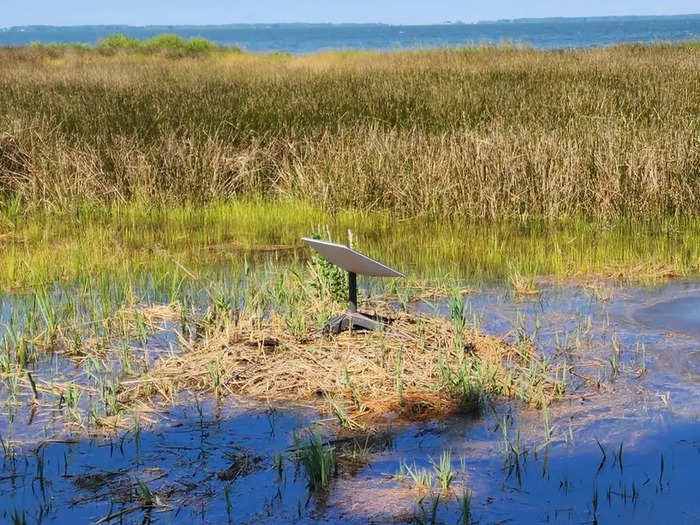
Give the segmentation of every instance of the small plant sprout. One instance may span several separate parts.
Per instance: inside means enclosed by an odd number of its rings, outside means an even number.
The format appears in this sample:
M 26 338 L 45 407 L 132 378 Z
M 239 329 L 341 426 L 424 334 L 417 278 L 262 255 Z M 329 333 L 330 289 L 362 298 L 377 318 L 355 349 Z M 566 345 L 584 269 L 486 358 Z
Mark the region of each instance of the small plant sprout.
M 453 292 L 449 299 L 448 303 L 450 312 L 450 316 L 454 328 L 456 332 L 463 332 L 466 328 L 467 323 L 466 308 L 464 300 L 460 292 Z
M 450 486 L 455 476 L 454 470 L 452 469 L 451 456 L 451 452 L 447 450 L 442 452 L 439 463 L 435 463 L 432 459 L 431 464 L 435 471 L 436 477 L 440 487 L 443 492 L 450 490 Z
M 611 367 L 611 381 L 615 381 L 619 374 L 621 370 L 621 364 L 620 360 L 621 354 L 621 350 L 618 342 L 616 337 L 613 337 L 612 342 L 612 347 L 611 354 L 609 360 Z
M 141 503 L 143 508 L 150 508 L 155 506 L 156 502 L 154 495 L 146 483 L 141 480 L 137 479 L 136 483 L 138 487 Z
M 303 465 L 307 476 L 309 487 L 312 491 L 326 491 L 330 488 L 331 480 L 337 473 L 337 467 L 336 448 L 330 445 L 324 445 L 320 435 L 317 433 L 309 433 L 309 443 L 297 449 L 297 456 Z
M 637 352 L 639 364 L 638 372 L 638 376 L 642 376 L 647 372 L 646 353 L 646 346 L 642 343 L 637 342 Z
M 462 525 L 471 525 L 472 521 L 471 515 L 472 515 L 471 505 L 472 505 L 473 494 L 470 490 L 465 490 L 463 494 L 459 499 L 460 507 L 460 516 L 459 523 Z
M 359 430 L 363 430 L 364 426 L 356 422 L 354 418 L 349 416 L 347 411 L 342 401 L 338 401 L 327 395 L 326 396 L 326 400 L 328 401 L 331 411 L 336 417 L 341 428 Z
M 310 328 L 308 320 L 308 314 L 302 310 L 294 308 L 285 315 L 285 323 L 288 330 L 297 340 L 302 341 L 306 339 L 310 331 Z
M 426 491 L 432 488 L 434 479 L 432 474 L 428 469 L 418 468 L 415 463 L 409 466 L 406 462 L 401 462 L 400 465 L 399 478 L 406 478 L 410 479 L 416 489 L 420 491 Z
M 221 364 L 218 360 L 209 363 L 206 367 L 208 372 L 211 383 L 211 387 L 217 396 L 219 396 L 221 392 L 222 385 L 223 369 Z
M 536 295 L 540 293 L 535 278 L 531 276 L 525 276 L 520 271 L 515 268 L 511 267 L 508 276 L 508 280 L 509 280 L 516 298 L 525 296 Z
M 598 521 L 599 496 L 597 482 L 594 486 L 592 499 L 591 500 L 591 506 L 593 523 L 597 525 Z
M 545 402 L 542 406 L 542 417 L 544 429 L 545 440 L 545 444 L 549 444 L 552 441 L 555 429 L 550 423 L 549 414 L 549 408 Z

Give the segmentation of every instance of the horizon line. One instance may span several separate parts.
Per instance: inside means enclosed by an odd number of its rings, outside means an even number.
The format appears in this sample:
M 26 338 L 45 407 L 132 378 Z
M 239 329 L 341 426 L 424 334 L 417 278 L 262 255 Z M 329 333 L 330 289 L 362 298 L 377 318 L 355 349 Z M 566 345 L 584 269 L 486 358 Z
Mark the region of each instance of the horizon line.
M 447 20 L 439 22 L 433 22 L 402 24 L 374 21 L 376 22 L 306 22 L 302 21 L 290 22 L 241 22 L 190 24 L 185 23 L 171 24 L 164 23 L 140 24 L 114 23 L 75 24 L 71 25 L 29 24 L 6 26 L 0 26 L 0 29 L 18 29 L 32 27 L 70 28 L 83 27 L 119 27 L 136 28 L 169 27 L 175 28 L 180 27 L 216 27 L 239 26 L 259 26 L 264 25 L 281 26 L 304 25 L 317 26 L 372 25 L 378 25 L 398 27 L 441 25 L 470 25 L 494 23 L 514 23 L 533 22 L 551 20 L 586 20 L 632 18 L 667 18 L 690 17 L 700 17 L 700 12 L 694 13 L 668 14 L 618 15 L 568 16 L 527 17 L 492 19 L 465 22 L 461 20 Z

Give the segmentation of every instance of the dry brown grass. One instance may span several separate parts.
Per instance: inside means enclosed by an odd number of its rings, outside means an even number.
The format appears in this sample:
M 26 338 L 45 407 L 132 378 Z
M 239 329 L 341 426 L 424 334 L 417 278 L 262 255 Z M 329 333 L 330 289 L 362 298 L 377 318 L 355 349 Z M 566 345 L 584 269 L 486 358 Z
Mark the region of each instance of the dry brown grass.
M 219 53 L 195 59 L 170 60 L 159 56 L 50 53 L 39 50 L 0 50 L 0 129 L 26 156 L 4 174 L 4 190 L 36 204 L 64 207 L 75 201 L 120 202 L 140 198 L 203 202 L 251 194 L 312 200 L 327 209 L 389 210 L 404 217 L 429 216 L 489 219 L 582 216 L 597 218 L 695 216 L 700 208 L 699 53 L 691 46 L 658 45 L 557 52 L 492 48 L 381 53 L 326 53 L 305 57 L 272 57 Z
M 117 319 L 125 321 L 132 321 L 135 319 L 139 319 L 149 326 L 151 330 L 159 323 L 166 322 L 176 322 L 180 320 L 182 307 L 178 304 L 162 305 L 149 305 L 137 304 L 132 306 L 121 308 L 116 314 Z
M 542 364 L 532 348 L 510 345 L 499 339 L 470 330 L 464 333 L 460 344 L 451 323 L 447 320 L 406 314 L 392 314 L 391 330 L 379 333 L 354 332 L 332 337 L 317 333 L 302 341 L 291 335 L 280 318 L 275 317 L 263 323 L 250 321 L 235 323 L 226 321 L 204 339 L 192 344 L 185 343 L 182 354 L 159 361 L 150 372 L 137 379 L 123 383 L 120 399 L 126 405 L 158 395 L 166 400 L 174 400 L 179 392 L 188 390 L 240 395 L 266 401 L 311 401 L 330 400 L 333 407 L 352 418 L 372 419 L 392 413 L 411 420 L 437 417 L 458 411 L 475 409 L 476 397 L 489 395 L 522 396 L 522 388 L 527 390 L 527 398 L 534 404 L 546 403 L 553 397 L 556 386 L 552 378 L 539 376 L 539 381 L 524 384 L 525 371 L 532 371 L 533 362 Z M 461 372 L 466 384 L 456 385 Z

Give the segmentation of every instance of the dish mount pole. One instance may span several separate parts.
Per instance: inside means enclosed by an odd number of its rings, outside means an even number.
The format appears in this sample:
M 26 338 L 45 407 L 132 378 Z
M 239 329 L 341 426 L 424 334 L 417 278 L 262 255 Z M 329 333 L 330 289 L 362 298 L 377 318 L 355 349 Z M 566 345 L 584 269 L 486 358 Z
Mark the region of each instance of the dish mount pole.
M 357 302 L 358 304 L 357 295 L 357 277 L 356 273 L 352 272 L 348 272 L 349 294 L 348 293 L 349 308 L 349 312 L 353 313 L 357 313 Z
M 327 329 L 330 334 L 338 334 L 344 331 L 356 329 L 373 330 L 379 330 L 383 327 L 382 323 L 368 317 L 358 312 L 357 305 L 358 305 L 357 290 L 357 273 L 348 270 L 348 311 L 330 320 Z

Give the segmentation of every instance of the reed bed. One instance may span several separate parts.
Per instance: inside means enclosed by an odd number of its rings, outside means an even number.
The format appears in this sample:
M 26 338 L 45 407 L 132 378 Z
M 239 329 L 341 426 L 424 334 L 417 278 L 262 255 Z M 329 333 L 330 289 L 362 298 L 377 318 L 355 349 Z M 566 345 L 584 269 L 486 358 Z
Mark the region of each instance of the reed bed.
M 557 373 L 524 346 L 503 344 L 454 327 L 454 322 L 394 314 L 396 332 L 323 338 L 310 330 L 322 326 L 333 308 L 308 310 L 308 290 L 297 287 L 310 254 L 299 246 L 299 237 L 315 232 L 343 242 L 352 228 L 355 246 L 417 277 L 410 287 L 376 283 L 368 291 L 373 297 L 393 295 L 404 307 L 416 295 L 465 287 L 465 279 L 505 281 L 519 297 L 538 293 L 538 276 L 577 277 L 591 274 L 634 279 L 686 276 L 700 271 L 700 125 L 699 58 L 697 45 L 622 46 L 566 52 L 491 46 L 392 52 L 333 52 L 308 56 L 256 55 L 221 49 L 173 54 L 159 44 L 83 49 L 69 47 L 0 49 L 0 288 L 19 297 L 10 296 L 0 364 L 12 412 L 21 397 L 61 407 L 80 428 L 106 426 L 157 393 L 168 400 L 183 388 L 300 401 L 322 395 L 340 419 L 389 411 L 438 413 L 475 405 L 482 396 L 503 395 L 542 405 L 560 390 Z M 40 358 L 52 352 L 76 361 L 86 370 L 84 383 L 29 375 Z M 154 360 L 150 348 L 162 325 L 181 325 L 176 347 L 184 353 Z M 197 308 L 204 304 L 215 309 L 203 318 Z M 254 283 L 261 274 L 271 282 Z
M 390 213 L 366 213 L 350 210 L 331 214 L 312 202 L 245 200 L 194 205 L 150 205 L 144 202 L 107 206 L 83 206 L 68 212 L 27 211 L 21 203 L 13 202 L 0 207 L 0 287 L 6 291 L 49 286 L 56 282 L 76 283 L 111 280 L 129 284 L 151 280 L 154 285 L 179 280 L 202 286 L 234 277 L 248 265 L 262 265 L 267 261 L 281 271 L 305 261 L 309 253 L 298 239 L 315 231 L 345 243 L 349 229 L 353 230 L 357 248 L 396 266 L 415 278 L 450 282 L 460 278 L 471 285 L 498 280 L 512 282 L 537 276 L 550 276 L 556 279 L 602 277 L 635 281 L 695 275 L 700 271 L 700 223 L 697 218 L 675 218 L 644 222 L 623 220 L 597 221 L 577 220 L 511 222 L 447 221 L 416 218 L 398 221 Z
M 417 275 L 516 281 L 538 275 L 562 277 L 598 275 L 636 279 L 691 275 L 700 270 L 700 93 L 700 63 L 697 44 L 623 46 L 573 51 L 537 51 L 512 45 L 388 52 L 330 52 L 307 56 L 259 55 L 203 46 L 195 53 L 170 53 L 187 43 L 163 38 L 141 44 L 114 37 L 92 49 L 61 46 L 0 49 L 0 285 L 6 290 L 110 275 L 124 281 L 178 274 L 207 280 L 213 269 L 234 262 L 238 268 L 245 252 L 273 254 L 275 260 L 304 258 L 297 239 L 318 229 L 340 240 L 353 228 L 359 246 Z
M 132 52 L 110 54 L 32 49 L 0 49 L 0 162 L 2 191 L 30 206 L 64 210 L 78 202 L 123 203 L 140 199 L 181 203 L 231 199 L 242 195 L 311 200 L 326 210 L 388 211 L 396 216 L 487 220 L 577 217 L 651 220 L 679 216 L 696 216 L 700 206 L 700 55 L 694 45 L 657 45 L 549 52 L 509 47 L 479 47 L 381 53 L 325 53 L 303 57 L 251 55 L 233 51 L 178 58 Z

